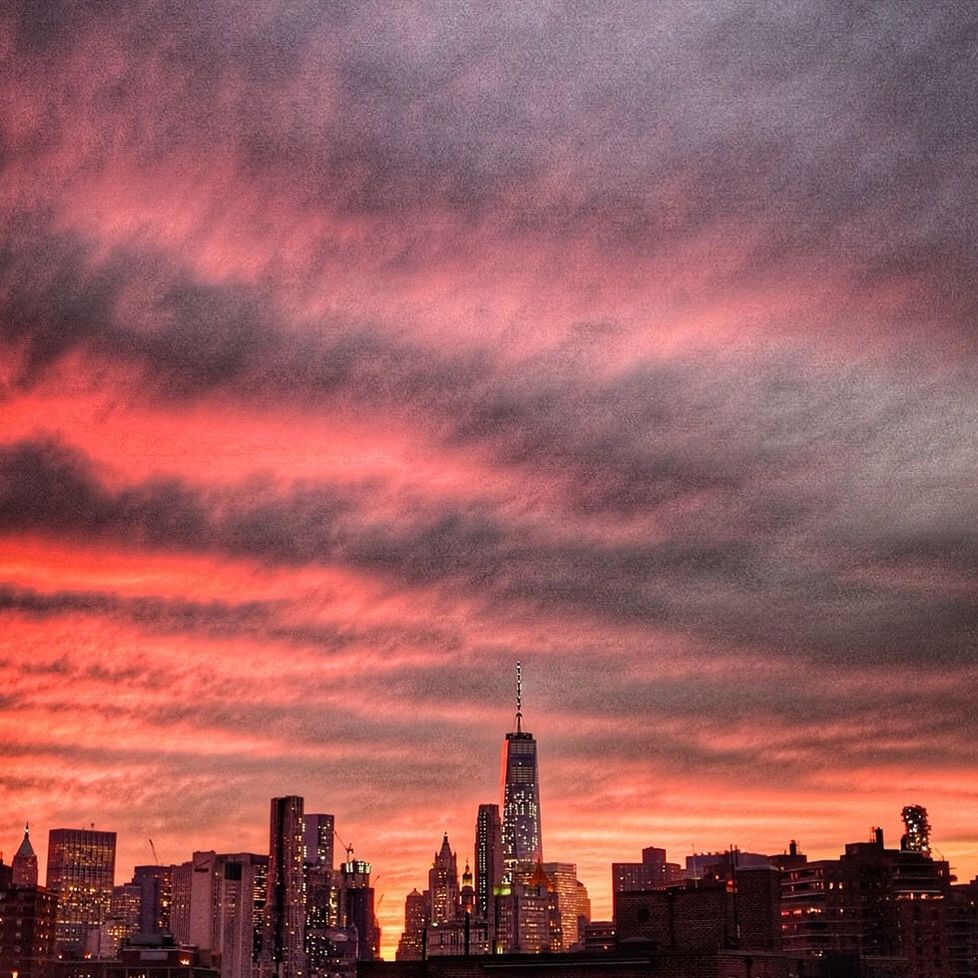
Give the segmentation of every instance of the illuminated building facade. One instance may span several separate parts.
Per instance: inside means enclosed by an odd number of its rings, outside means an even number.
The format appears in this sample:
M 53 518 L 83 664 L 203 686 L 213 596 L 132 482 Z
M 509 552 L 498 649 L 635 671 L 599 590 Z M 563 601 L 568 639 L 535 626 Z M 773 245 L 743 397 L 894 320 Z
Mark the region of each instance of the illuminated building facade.
M 79 956 L 85 951 L 90 930 L 99 928 L 109 912 L 114 884 L 116 833 L 82 829 L 62 829 L 50 830 L 46 878 L 47 888 L 57 895 L 57 916 L 55 932 L 55 952 L 64 956 Z
M 532 734 L 522 730 L 521 700 L 522 696 L 521 667 L 517 662 L 517 697 L 516 730 L 507 734 L 503 746 L 503 791 L 502 846 L 505 873 L 511 881 L 522 866 L 532 870 L 542 859 L 542 846 L 537 755 L 537 746 Z
M 435 854 L 433 864 L 428 874 L 429 920 L 431 924 L 442 924 L 452 921 L 459 915 L 460 907 L 459 883 L 456 856 L 451 850 L 446 832 L 439 852 Z
M 303 798 L 296 796 L 272 798 L 270 809 L 270 845 L 265 914 L 265 931 L 263 952 L 270 957 L 273 971 L 280 978 L 302 978 L 305 974 L 305 943 L 306 897 L 304 871 L 304 841 Z
M 95 958 L 116 958 L 123 943 L 139 933 L 141 912 L 141 887 L 133 882 L 113 887 L 109 913 L 103 921 L 98 931 L 90 931 L 88 949 Z
M 307 866 L 320 866 L 332 871 L 334 864 L 334 846 L 335 820 L 332 814 L 311 813 L 303 815 L 303 829 L 304 861 Z
M 926 808 L 918 805 L 911 805 L 903 808 L 902 817 L 905 827 L 905 832 L 901 841 L 901 848 L 908 851 L 920 852 L 930 856 L 930 827 Z
M 475 895 L 475 915 L 488 922 L 491 931 L 493 927 L 495 914 L 494 891 L 502 882 L 504 869 L 502 841 L 502 826 L 498 804 L 481 804 L 478 809 L 476 829 L 474 877 Z
M 220 953 L 222 978 L 251 978 L 261 942 L 262 919 L 267 883 L 268 856 L 250 853 L 219 855 L 214 886 L 214 929 L 212 949 Z
M 551 862 L 543 864 L 543 870 L 556 896 L 560 923 L 560 947 L 552 949 L 567 951 L 582 949 L 586 925 L 590 920 L 590 902 L 586 888 L 577 877 L 577 865 L 572 863 Z

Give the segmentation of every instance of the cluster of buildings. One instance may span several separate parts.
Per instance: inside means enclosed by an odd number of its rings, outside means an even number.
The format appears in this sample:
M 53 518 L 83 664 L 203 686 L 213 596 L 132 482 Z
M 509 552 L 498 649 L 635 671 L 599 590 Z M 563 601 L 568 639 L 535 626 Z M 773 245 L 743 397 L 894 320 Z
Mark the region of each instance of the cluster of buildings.
M 590 908 L 587 890 L 576 876 L 576 864 L 543 861 L 537 747 L 534 736 L 523 729 L 521 672 L 517 663 L 515 730 L 507 734 L 503 745 L 502 808 L 494 802 L 479 805 L 475 822 L 474 871 L 466 862 L 460 885 L 456 852 L 452 851 L 446 834 L 429 870 L 427 890 L 410 892 L 405 901 L 405 927 L 396 955 L 398 961 L 424 960 L 436 956 L 561 952 L 581 950 Z
M 920 805 L 903 809 L 905 831 L 898 847 L 887 848 L 880 828 L 867 841 L 850 843 L 837 859 L 809 860 L 795 842 L 776 855 L 730 850 L 690 855 L 683 866 L 668 860 L 665 849 L 649 846 L 638 863 L 612 863 L 613 919 L 593 922 L 588 895 L 572 863 L 543 860 L 537 742 L 523 727 L 519 666 L 515 728 L 504 739 L 501 802 L 478 805 L 473 856 L 462 868 L 446 833 L 435 851 L 424 891 L 413 890 L 405 901 L 405 925 L 394 962 L 381 962 L 370 865 L 344 846 L 346 859 L 334 866 L 334 816 L 305 812 L 301 796 L 272 798 L 268 853 L 199 851 L 181 865 L 137 865 L 129 882 L 115 886 L 116 834 L 90 829 L 51 829 L 44 887 L 28 829 L 9 867 L 0 858 L 0 978 L 212 978 L 443 978 L 563 978 L 978 978 L 978 880 L 957 884 L 946 861 L 931 854 L 928 815 Z
M 51 829 L 45 886 L 39 885 L 38 862 L 27 830 L 10 867 L 0 862 L 0 975 L 21 978 L 340 978 L 354 974 L 357 960 L 369 960 L 379 955 L 380 931 L 375 918 L 370 863 L 355 858 L 349 846 L 344 861 L 334 867 L 334 816 L 305 812 L 301 796 L 271 799 L 269 853 L 197 851 L 182 865 L 137 865 L 129 882 L 115 886 L 116 834 L 93 829 Z

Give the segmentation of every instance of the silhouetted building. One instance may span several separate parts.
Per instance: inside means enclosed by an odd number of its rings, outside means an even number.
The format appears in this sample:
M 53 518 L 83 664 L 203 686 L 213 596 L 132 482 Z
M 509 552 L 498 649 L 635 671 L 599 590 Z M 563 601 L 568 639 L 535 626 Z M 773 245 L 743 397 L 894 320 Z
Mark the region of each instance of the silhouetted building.
M 502 838 L 504 868 L 511 880 L 521 868 L 532 870 L 542 859 L 542 842 L 536 741 L 531 734 L 522 730 L 522 694 L 521 665 L 517 662 L 517 697 L 516 730 L 506 735 L 503 747 L 503 793 Z
M 502 842 L 502 826 L 498 804 L 481 804 L 478 809 L 475 839 L 475 916 L 488 922 L 491 936 L 495 926 L 494 890 L 502 883 L 504 870 Z
M 120 949 L 119 960 L 78 960 L 57 962 L 53 978 L 220 978 L 215 957 L 210 953 L 189 946 L 177 944 L 170 935 L 158 935 L 151 937 L 136 939 Z
M 303 798 L 296 796 L 272 798 L 270 809 L 270 845 L 265 918 L 264 953 L 270 957 L 273 969 L 279 978 L 303 978 L 305 971 L 305 939 L 306 902 L 304 880 L 304 841 Z
M 51 978 L 55 948 L 56 916 L 56 896 L 46 889 L 35 886 L 12 886 L 8 877 L 5 885 L 0 884 L 0 975 L 22 978 Z
M 405 900 L 405 919 L 404 930 L 400 939 L 396 953 L 396 961 L 421 960 L 424 950 L 425 934 L 428 924 L 428 911 L 429 901 L 426 893 L 421 893 L 415 888 L 408 895 Z
M 15 887 L 36 887 L 38 883 L 38 862 L 29 837 L 29 825 L 25 825 L 24 837 L 12 861 L 12 882 Z
M 85 951 L 90 931 L 99 927 L 109 912 L 114 882 L 116 833 L 82 829 L 52 829 L 49 834 L 46 885 L 58 898 L 55 938 L 55 952 L 67 956 L 80 955 Z
M 615 929 L 613 921 L 591 921 L 586 924 L 584 934 L 584 949 L 586 953 L 609 952 L 616 950 L 616 942 Z
M 317 866 L 332 870 L 334 866 L 334 848 L 335 820 L 332 814 L 311 813 L 303 815 L 303 831 L 304 861 L 307 866 Z
M 725 948 L 774 952 L 780 948 L 780 873 L 774 866 L 736 867 L 726 873 L 646 892 L 620 893 L 615 928 L 619 948 L 632 942 L 647 942 L 658 950 L 703 951 Z
M 885 849 L 882 830 L 876 829 L 870 842 L 848 844 L 839 860 L 821 860 L 793 866 L 782 872 L 782 927 L 784 946 L 792 951 L 827 958 L 832 955 L 856 954 L 866 968 L 871 961 L 902 961 L 903 974 L 910 978 L 946 978 L 952 974 L 952 934 L 949 913 L 951 890 L 948 865 L 917 849 Z M 965 919 L 958 918 L 958 952 L 967 955 L 967 908 L 958 905 Z
M 656 847 L 647 847 L 642 850 L 642 863 L 612 863 L 612 887 L 613 909 L 617 906 L 617 895 L 624 892 L 643 892 L 661 888 L 667 885 L 680 882 L 685 876 L 679 864 L 667 862 L 665 849 Z
M 156 935 L 171 932 L 172 874 L 173 866 L 144 865 L 134 867 L 132 882 L 140 888 L 140 933 L 144 935 Z
M 953 978 L 978 978 L 978 878 L 966 884 L 952 885 L 950 889 L 947 908 L 950 963 L 949 975 Z
M 370 884 L 371 863 L 351 857 L 340 866 L 340 895 L 341 925 L 355 936 L 356 950 L 355 958 L 359 961 L 369 961 L 379 957 L 380 930 L 376 920 L 374 906 L 374 891 Z
M 701 952 L 651 952 L 643 951 L 568 955 L 556 954 L 468 957 L 435 957 L 423 962 L 374 962 L 358 967 L 358 978 L 675 978 L 884 978 L 884 972 L 860 970 L 834 973 L 826 970 L 818 959 L 798 959 L 776 952 L 726 950 Z M 885 978 L 897 978 L 894 972 L 886 972 Z

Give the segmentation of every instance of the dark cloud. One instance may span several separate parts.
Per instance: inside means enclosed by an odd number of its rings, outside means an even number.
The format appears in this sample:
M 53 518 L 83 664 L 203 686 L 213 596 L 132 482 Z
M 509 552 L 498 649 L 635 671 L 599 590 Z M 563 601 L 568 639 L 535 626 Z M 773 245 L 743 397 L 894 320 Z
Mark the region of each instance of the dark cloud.
M 549 617 L 573 613 L 607 622 L 654 625 L 699 635 L 729 646 L 762 646 L 783 655 L 812 656 L 824 663 L 918 663 L 925 666 L 972 661 L 978 617 L 974 590 L 929 584 L 926 588 L 901 578 L 892 540 L 900 534 L 905 560 L 919 546 L 919 556 L 934 560 L 934 523 L 957 540 L 948 570 L 974 567 L 977 552 L 971 495 L 959 491 L 952 470 L 935 486 L 923 485 L 904 507 L 891 503 L 885 521 L 875 509 L 895 475 L 890 469 L 860 479 L 860 491 L 848 499 L 849 483 L 835 473 L 815 490 L 792 481 L 772 490 L 761 457 L 753 460 L 751 477 L 733 493 L 719 493 L 688 516 L 681 511 L 651 529 L 640 521 L 617 542 L 584 527 L 572 533 L 549 517 L 528 513 L 518 517 L 489 502 L 424 503 L 421 509 L 399 511 L 382 520 L 370 515 L 379 487 L 362 496 L 328 484 L 299 484 L 280 490 L 257 481 L 218 491 L 162 478 L 111 490 L 83 457 L 55 443 L 28 442 L 5 447 L 0 455 L 0 525 L 10 533 L 24 530 L 115 541 L 118 545 L 213 553 L 285 564 L 346 564 L 411 587 L 451 584 L 498 608 L 513 604 L 537 609 Z M 846 445 L 840 468 L 879 463 Z M 613 463 L 616 453 L 606 444 L 603 455 Z

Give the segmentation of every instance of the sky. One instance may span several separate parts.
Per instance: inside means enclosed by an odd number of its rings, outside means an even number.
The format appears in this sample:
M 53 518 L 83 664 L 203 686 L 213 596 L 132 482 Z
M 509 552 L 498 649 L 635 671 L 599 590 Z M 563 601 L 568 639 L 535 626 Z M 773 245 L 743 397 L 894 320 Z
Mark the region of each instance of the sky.
M 43 866 L 48 828 L 95 825 L 119 833 L 118 881 L 137 863 L 185 861 L 194 849 L 267 851 L 269 798 L 300 793 L 308 811 L 334 812 L 341 838 L 372 864 L 387 955 L 402 928 L 404 895 L 423 882 L 443 833 L 470 859 L 477 805 L 499 800 L 499 742 L 513 726 L 515 660 L 523 661 L 525 725 L 539 740 L 544 858 L 577 863 L 597 918 L 610 915 L 610 862 L 637 860 L 644 845 L 666 846 L 671 859 L 726 846 L 780 853 L 794 837 L 811 857 L 831 857 L 881 824 L 896 845 L 904 804 L 928 807 L 935 846 L 962 880 L 978 874 L 978 299 L 978 15 L 969 3 L 553 3 L 12 0 L 0 13 L 0 850 L 13 855 L 27 819 Z

